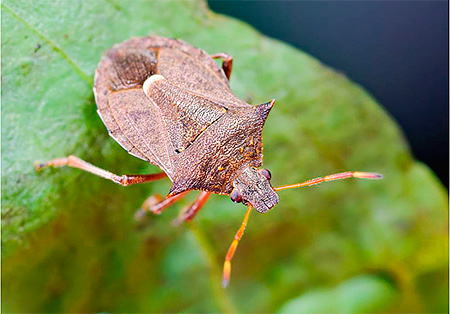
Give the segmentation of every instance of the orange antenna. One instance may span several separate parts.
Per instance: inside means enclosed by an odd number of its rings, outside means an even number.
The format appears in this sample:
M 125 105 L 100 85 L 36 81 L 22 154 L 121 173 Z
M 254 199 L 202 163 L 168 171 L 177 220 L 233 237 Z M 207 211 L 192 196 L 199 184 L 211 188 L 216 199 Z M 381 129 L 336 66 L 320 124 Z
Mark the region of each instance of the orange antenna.
M 251 212 L 253 208 L 252 205 L 249 205 L 243 221 L 237 233 L 236 234 L 234 239 L 227 253 L 224 264 L 222 285 L 224 289 L 225 288 L 226 288 L 229 282 L 231 270 L 231 261 L 236 250 L 240 240 L 242 237 L 246 227 Z
M 328 182 L 337 180 L 341 180 L 350 178 L 371 179 L 382 179 L 384 176 L 378 173 L 364 172 L 352 172 L 345 172 L 324 176 L 326 177 L 319 177 L 300 183 L 289 185 L 285 185 L 273 188 L 276 191 L 295 188 L 305 187 L 319 184 L 323 182 Z

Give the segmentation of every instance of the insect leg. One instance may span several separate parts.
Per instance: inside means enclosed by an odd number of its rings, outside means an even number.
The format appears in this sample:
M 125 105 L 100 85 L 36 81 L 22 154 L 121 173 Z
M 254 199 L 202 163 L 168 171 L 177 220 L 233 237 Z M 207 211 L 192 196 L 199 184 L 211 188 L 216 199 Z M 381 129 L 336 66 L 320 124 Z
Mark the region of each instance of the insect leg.
M 164 210 L 179 200 L 186 195 L 190 191 L 186 191 L 181 193 L 174 196 L 163 198 L 159 195 L 153 195 L 146 199 L 139 210 L 135 215 L 135 218 L 138 219 L 142 218 L 148 210 L 154 214 L 160 214 Z
M 202 191 L 195 201 L 184 211 L 181 212 L 178 218 L 173 221 L 173 225 L 177 226 L 183 222 L 187 221 L 191 221 L 202 208 L 209 198 L 211 194 L 212 193 L 208 192 Z
M 97 167 L 75 156 L 71 155 L 71 156 L 60 158 L 54 159 L 44 163 L 35 162 L 34 165 L 37 171 L 49 167 L 57 167 L 68 166 L 73 168 L 77 168 L 96 175 L 112 181 L 123 186 L 126 186 L 134 184 L 149 182 L 161 179 L 166 177 L 166 174 L 164 172 L 152 174 L 140 175 L 117 175 L 112 173 L 108 171 Z
M 348 171 L 350 172 L 345 172 L 329 175 L 322 177 L 318 177 L 314 179 L 308 180 L 304 182 L 295 184 L 276 187 L 273 189 L 276 191 L 287 189 L 297 188 L 310 186 L 319 184 L 323 182 L 328 182 L 337 180 L 341 180 L 350 178 L 371 179 L 382 179 L 383 177 L 381 174 L 368 172 L 352 172 Z
M 211 56 L 214 59 L 222 59 L 223 65 L 222 63 L 222 68 L 228 80 L 230 80 L 231 70 L 232 72 L 233 61 L 233 57 L 225 53 L 218 53 Z
M 253 208 L 251 205 L 249 205 L 243 221 L 241 225 L 241 226 L 236 234 L 234 239 L 227 253 L 224 264 L 222 285 L 224 288 L 228 285 L 230 277 L 231 269 L 231 261 L 236 250 L 240 240 L 242 237 L 246 227 L 251 212 Z

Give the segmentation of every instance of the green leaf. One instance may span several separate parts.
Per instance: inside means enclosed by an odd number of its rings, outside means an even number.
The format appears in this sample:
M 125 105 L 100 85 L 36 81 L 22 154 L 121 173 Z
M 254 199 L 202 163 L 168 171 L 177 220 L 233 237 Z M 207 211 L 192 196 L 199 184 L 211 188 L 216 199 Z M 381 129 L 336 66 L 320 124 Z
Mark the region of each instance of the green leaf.
M 448 304 L 444 297 L 432 303 L 427 288 L 417 286 L 425 283 L 437 291 L 444 291 L 448 280 L 427 280 L 429 274 L 443 273 L 448 265 L 447 192 L 427 167 L 412 158 L 399 128 L 368 93 L 342 75 L 290 46 L 263 36 L 244 23 L 212 13 L 202 1 L 48 1 L 3 0 L 2 9 L 2 307 L 5 312 L 248 312 L 272 312 L 287 301 L 316 287 L 335 285 L 368 269 L 385 272 L 398 279 L 396 301 L 382 309 L 403 312 L 434 310 L 444 311 Z M 173 227 L 170 222 L 195 194 L 157 217 L 150 217 L 145 227 L 138 227 L 132 216 L 146 197 L 154 193 L 166 194 L 171 184 L 166 181 L 125 188 L 78 170 L 66 168 L 35 172 L 33 162 L 74 154 L 94 164 L 118 174 L 156 172 L 157 168 L 129 155 L 109 137 L 97 114 L 92 91 L 92 77 L 102 54 L 114 44 L 151 33 L 182 39 L 210 53 L 227 52 L 235 58 L 231 86 L 236 95 L 255 104 L 278 98 L 264 131 L 265 165 L 273 174 L 274 185 L 296 182 L 344 170 L 376 171 L 386 175 L 383 181 L 347 180 L 304 190 L 280 191 L 281 204 L 265 215 L 254 213 L 234 260 L 231 285 L 227 291 L 217 290 L 223 258 L 244 214 L 245 207 L 233 204 L 226 196 L 214 196 L 197 218 L 197 228 Z
M 382 279 L 372 275 L 361 275 L 344 282 L 336 287 L 332 288 L 310 291 L 286 303 L 279 312 L 283 314 L 294 313 L 373 313 L 385 309 L 395 298 L 396 292 L 394 288 L 391 284 Z

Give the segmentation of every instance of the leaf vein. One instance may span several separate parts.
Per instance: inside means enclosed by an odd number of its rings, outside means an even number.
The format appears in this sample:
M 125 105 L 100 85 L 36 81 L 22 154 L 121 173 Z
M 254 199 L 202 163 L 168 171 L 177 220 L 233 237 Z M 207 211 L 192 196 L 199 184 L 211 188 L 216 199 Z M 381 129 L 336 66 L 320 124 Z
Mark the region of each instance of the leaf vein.
M 4 9 L 13 17 L 39 37 L 52 47 L 77 73 L 82 79 L 92 86 L 93 84 L 93 79 L 80 68 L 75 62 L 72 58 L 70 58 L 58 44 L 42 33 L 18 14 L 10 7 L 2 2 L 1 5 L 3 9 Z

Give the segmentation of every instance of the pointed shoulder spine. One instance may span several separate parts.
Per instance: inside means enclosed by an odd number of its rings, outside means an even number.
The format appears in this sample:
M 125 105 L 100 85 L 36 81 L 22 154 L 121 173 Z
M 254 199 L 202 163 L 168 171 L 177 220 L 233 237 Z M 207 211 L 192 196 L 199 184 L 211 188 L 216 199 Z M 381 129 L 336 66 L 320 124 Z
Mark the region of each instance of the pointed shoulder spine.
M 277 100 L 273 99 L 269 102 L 265 103 L 252 107 L 258 112 L 258 114 L 263 121 L 265 121 L 267 118 L 269 113 L 273 107 L 276 101 Z

